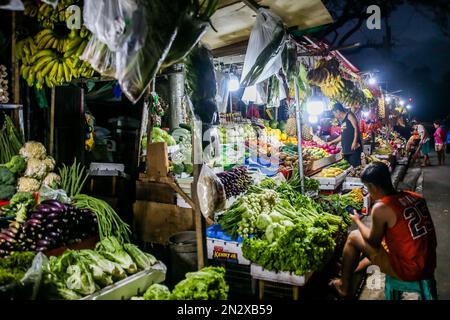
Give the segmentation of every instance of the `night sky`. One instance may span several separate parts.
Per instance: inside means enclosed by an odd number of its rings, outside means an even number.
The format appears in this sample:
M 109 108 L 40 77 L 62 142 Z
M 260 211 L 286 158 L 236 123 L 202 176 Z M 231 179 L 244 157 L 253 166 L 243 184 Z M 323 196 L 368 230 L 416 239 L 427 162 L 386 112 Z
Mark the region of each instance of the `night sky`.
M 381 86 L 391 92 L 399 90 L 404 90 L 399 95 L 406 101 L 409 97 L 413 98 L 412 108 L 411 112 L 420 120 L 432 121 L 450 114 L 450 37 L 444 35 L 437 25 L 417 11 L 413 6 L 403 5 L 393 12 L 390 20 L 394 45 L 390 56 L 385 50 L 369 48 L 356 50 L 346 50 L 342 52 L 350 61 L 362 71 L 378 70 L 379 72 L 376 76 Z M 372 42 L 382 42 L 385 31 L 382 24 L 382 30 L 369 30 L 365 25 L 346 42 L 353 43 L 359 41 L 363 43 Z M 353 25 L 349 24 L 339 30 L 341 35 Z

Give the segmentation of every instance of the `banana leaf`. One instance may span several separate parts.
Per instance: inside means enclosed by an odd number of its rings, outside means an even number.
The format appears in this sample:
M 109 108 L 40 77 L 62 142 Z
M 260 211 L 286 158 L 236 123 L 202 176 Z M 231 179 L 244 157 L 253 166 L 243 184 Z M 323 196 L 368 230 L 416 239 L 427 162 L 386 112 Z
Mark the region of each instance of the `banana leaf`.
M 189 5 L 189 1 L 183 0 L 174 1 L 158 0 L 142 1 L 142 14 L 146 14 L 146 19 L 139 19 L 139 21 L 146 21 L 148 28 L 147 36 L 145 40 L 145 45 L 136 52 L 128 52 L 124 50 L 118 55 L 119 63 L 125 70 L 119 76 L 119 83 L 125 95 L 134 103 L 138 101 L 162 65 L 167 56 L 179 30 L 180 20 L 181 22 L 180 12 L 184 12 Z M 126 44 L 132 47 L 134 44 Z
M 211 53 L 205 46 L 198 46 L 192 50 L 186 61 L 187 92 L 193 104 L 194 112 L 197 117 L 205 124 L 213 124 L 218 118 L 218 109 L 215 99 L 217 88 L 214 67 Z
M 178 32 L 175 39 L 165 60 L 162 67 L 165 68 L 170 66 L 183 60 L 194 47 L 206 32 L 209 24 L 209 19 L 215 11 L 217 6 L 218 0 L 205 0 L 202 7 L 197 1 L 193 1 L 193 4 L 182 14 L 182 18 L 178 28 Z

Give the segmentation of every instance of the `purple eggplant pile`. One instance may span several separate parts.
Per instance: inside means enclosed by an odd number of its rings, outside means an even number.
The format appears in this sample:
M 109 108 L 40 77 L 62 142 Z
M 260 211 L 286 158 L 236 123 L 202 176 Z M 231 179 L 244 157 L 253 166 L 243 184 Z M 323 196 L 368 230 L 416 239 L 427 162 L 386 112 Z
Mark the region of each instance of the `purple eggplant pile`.
M 97 218 L 90 210 L 84 209 L 78 209 L 73 206 L 62 203 L 56 200 L 45 200 L 38 205 L 34 210 L 29 213 L 26 221 L 22 224 L 15 222 L 10 223 L 9 228 L 1 230 L 0 235 L 0 257 L 7 256 L 14 252 L 23 251 L 43 251 L 80 242 L 90 236 L 97 234 L 98 230 Z
M 252 180 L 248 173 L 246 166 L 238 166 L 226 171 L 217 174 L 217 175 L 221 182 L 224 186 L 226 194 L 226 199 L 236 196 L 240 195 L 242 193 L 246 192 L 248 188 L 251 184 Z

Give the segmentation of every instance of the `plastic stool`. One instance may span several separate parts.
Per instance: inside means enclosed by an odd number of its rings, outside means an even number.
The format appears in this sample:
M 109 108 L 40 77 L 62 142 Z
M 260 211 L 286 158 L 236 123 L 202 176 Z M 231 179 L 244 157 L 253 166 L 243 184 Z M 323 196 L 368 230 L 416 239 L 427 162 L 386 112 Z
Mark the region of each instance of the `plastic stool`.
M 419 294 L 422 300 L 437 300 L 437 295 L 435 289 L 435 279 L 409 282 L 402 281 L 386 275 L 385 286 L 385 300 L 401 300 L 401 292 L 414 292 Z

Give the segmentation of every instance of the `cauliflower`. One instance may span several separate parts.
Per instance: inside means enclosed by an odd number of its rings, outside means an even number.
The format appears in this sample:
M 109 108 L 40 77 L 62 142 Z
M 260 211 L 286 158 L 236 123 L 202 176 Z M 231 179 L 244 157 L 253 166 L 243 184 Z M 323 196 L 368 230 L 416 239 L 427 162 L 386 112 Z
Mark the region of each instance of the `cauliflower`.
M 61 178 L 58 174 L 54 173 L 49 173 L 44 179 L 42 183 L 42 185 L 47 186 L 53 189 L 57 189 L 60 186 L 61 182 Z
M 45 162 L 41 160 L 33 158 L 30 158 L 27 163 L 27 167 L 24 175 L 27 177 L 34 178 L 38 180 L 42 180 L 47 174 L 48 173 L 47 166 Z
M 21 177 L 18 181 L 18 191 L 21 192 L 37 192 L 40 188 L 40 182 L 37 180 L 33 178 L 25 177 Z
M 31 158 L 43 160 L 46 156 L 46 150 L 43 144 L 33 141 L 29 141 L 25 143 L 25 145 L 19 150 L 19 154 L 27 159 L 31 159 Z
M 47 172 L 52 172 L 54 170 L 55 166 L 55 160 L 50 156 L 49 156 L 43 160 L 43 161 L 47 168 Z

